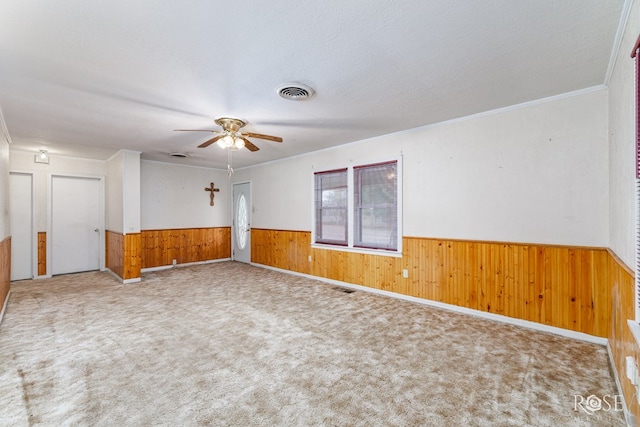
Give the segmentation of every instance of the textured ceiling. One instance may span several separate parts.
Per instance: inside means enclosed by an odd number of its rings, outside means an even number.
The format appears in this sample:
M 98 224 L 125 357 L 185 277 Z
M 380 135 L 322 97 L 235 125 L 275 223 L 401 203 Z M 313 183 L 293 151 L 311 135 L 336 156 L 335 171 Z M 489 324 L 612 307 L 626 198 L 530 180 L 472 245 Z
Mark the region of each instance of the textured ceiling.
M 217 129 L 213 117 L 236 116 L 248 120 L 245 131 L 282 136 L 283 144 L 252 138 L 261 151 L 252 153 L 244 149 L 234 153 L 234 167 L 242 167 L 529 101 L 604 84 L 624 0 L 350 0 L 309 2 L 293 0 L 223 2 L 219 1 L 123 0 L 99 1 L 73 0 L 3 0 L 0 15 L 0 103 L 15 150 L 44 148 L 58 154 L 105 158 L 120 148 L 142 151 L 142 158 L 221 168 L 226 168 L 227 155 L 214 146 L 201 150 L 197 146 L 214 135 L 200 132 L 172 132 L 178 128 Z M 304 101 L 288 101 L 276 96 L 275 87 L 288 82 L 300 82 L 315 88 L 316 96 Z M 188 159 L 172 159 L 166 154 L 177 151 L 190 154 Z

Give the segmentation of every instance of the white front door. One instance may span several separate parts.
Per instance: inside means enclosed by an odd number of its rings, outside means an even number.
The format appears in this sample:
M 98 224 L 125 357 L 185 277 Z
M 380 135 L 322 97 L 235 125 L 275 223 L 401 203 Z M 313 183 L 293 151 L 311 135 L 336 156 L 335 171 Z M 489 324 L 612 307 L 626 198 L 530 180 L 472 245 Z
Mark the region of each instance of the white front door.
M 251 221 L 251 196 L 250 183 L 233 184 L 233 207 L 234 211 L 232 231 L 233 250 L 233 254 L 232 258 L 237 261 L 247 263 L 251 263 L 251 231 L 250 227 Z
M 11 280 L 17 280 L 32 279 L 34 271 L 33 254 L 33 242 L 34 238 L 33 227 L 33 207 L 32 184 L 33 176 L 30 174 L 18 173 L 10 173 L 10 208 L 11 262 Z
M 101 217 L 100 213 L 101 205 L 101 183 L 100 179 L 60 176 L 53 176 L 51 192 L 51 256 L 52 260 L 51 269 L 52 275 L 95 270 L 100 269 L 100 235 Z

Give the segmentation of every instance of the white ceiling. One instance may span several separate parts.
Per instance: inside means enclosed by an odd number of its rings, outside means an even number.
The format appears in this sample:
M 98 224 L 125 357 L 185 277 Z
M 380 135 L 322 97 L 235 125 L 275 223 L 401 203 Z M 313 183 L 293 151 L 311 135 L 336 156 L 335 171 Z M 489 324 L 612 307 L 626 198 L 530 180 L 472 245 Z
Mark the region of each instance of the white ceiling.
M 234 153 L 234 168 L 255 164 L 529 101 L 604 84 L 625 0 L 343 0 L 303 1 L 121 0 L 99 1 L 73 0 L 3 0 L 0 15 L 0 105 L 13 142 L 11 150 L 48 149 L 51 153 L 105 159 L 121 148 L 143 152 L 142 158 L 226 169 L 227 155 L 214 145 L 204 150 L 196 147 L 214 134 L 177 132 L 173 129 L 217 129 L 213 117 L 238 116 L 249 122 L 244 131 L 282 136 L 283 144 L 252 138 L 261 151 L 242 150 Z M 305 101 L 287 101 L 275 94 L 275 87 L 293 81 L 314 87 L 317 95 Z M 166 154 L 177 151 L 190 154 L 188 159 L 172 159 Z

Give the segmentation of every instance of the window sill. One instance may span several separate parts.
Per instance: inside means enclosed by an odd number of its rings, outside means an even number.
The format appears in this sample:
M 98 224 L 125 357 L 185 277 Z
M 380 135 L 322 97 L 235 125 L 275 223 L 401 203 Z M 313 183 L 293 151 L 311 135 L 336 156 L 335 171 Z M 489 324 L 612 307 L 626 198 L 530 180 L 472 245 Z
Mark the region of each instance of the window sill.
M 312 248 L 319 249 L 339 251 L 374 255 L 401 258 L 403 253 L 400 251 L 378 250 L 376 249 L 356 248 L 344 246 L 323 244 L 316 243 L 312 243 L 311 246 Z
M 633 320 L 629 319 L 630 320 L 627 320 L 628 327 L 629 327 L 638 347 L 640 347 L 640 323 L 637 322 Z

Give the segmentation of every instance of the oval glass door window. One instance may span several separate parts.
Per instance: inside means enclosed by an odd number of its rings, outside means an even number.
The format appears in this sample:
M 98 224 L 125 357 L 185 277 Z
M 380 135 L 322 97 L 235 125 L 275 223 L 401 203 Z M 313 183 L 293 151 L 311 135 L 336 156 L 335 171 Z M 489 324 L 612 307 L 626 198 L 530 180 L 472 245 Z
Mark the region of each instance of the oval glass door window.
M 247 235 L 249 226 L 248 219 L 248 211 L 247 202 L 243 193 L 238 199 L 237 214 L 236 222 L 237 226 L 236 228 L 237 242 L 239 248 L 244 249 L 246 245 L 247 241 Z

